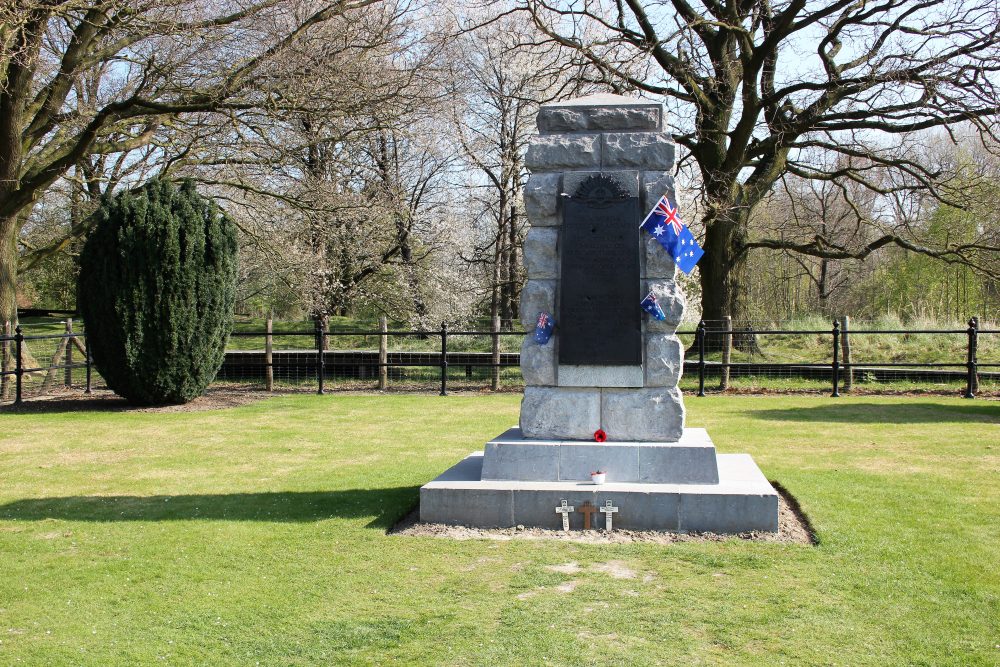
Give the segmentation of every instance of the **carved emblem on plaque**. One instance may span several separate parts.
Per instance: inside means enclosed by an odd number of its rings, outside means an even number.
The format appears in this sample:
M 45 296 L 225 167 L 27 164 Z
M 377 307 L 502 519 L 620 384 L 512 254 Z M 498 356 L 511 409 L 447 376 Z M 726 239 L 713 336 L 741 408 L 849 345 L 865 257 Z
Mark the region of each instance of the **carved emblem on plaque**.
M 603 174 L 597 174 L 589 177 L 582 182 L 573 197 L 581 201 L 591 208 L 606 208 L 629 198 L 630 194 L 619 181 Z

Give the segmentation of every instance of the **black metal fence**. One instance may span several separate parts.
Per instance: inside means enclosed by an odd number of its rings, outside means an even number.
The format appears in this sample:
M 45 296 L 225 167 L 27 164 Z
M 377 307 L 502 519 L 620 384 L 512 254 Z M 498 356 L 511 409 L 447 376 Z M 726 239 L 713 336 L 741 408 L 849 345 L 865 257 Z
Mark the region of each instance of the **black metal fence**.
M 964 398 L 974 398 L 980 387 L 980 380 L 984 378 L 993 382 L 1000 380 L 1000 373 L 987 369 L 1000 369 L 1000 362 L 979 362 L 979 350 L 982 337 L 1000 335 L 1000 329 L 980 329 L 978 319 L 973 316 L 965 329 L 863 329 L 849 330 L 846 325 L 850 318 L 834 319 L 829 330 L 815 330 L 732 328 L 727 321 L 720 321 L 711 326 L 703 320 L 698 325 L 695 331 L 694 347 L 697 352 L 697 396 L 705 396 L 707 377 L 714 376 L 719 378 L 718 390 L 727 390 L 734 375 L 764 374 L 782 369 L 803 377 L 830 381 L 831 397 L 839 397 L 841 389 L 851 391 L 858 375 L 891 381 L 907 380 L 936 382 L 961 380 L 965 383 Z M 851 337 L 870 336 L 916 336 L 961 336 L 965 339 L 963 359 L 928 362 L 891 360 L 857 360 L 852 357 Z M 730 360 L 735 341 L 744 340 L 747 347 L 753 347 L 757 338 L 763 336 L 829 336 L 829 362 L 798 362 L 735 363 Z M 707 360 L 708 342 L 714 338 L 720 341 L 721 361 Z
M 963 384 L 962 395 L 973 399 L 983 381 L 1000 390 L 1000 329 L 981 328 L 974 317 L 965 329 L 848 329 L 849 318 L 841 318 L 828 329 L 732 328 L 728 322 L 700 322 L 695 329 L 681 329 L 677 334 L 688 347 L 684 387 L 702 397 L 710 390 L 767 388 L 767 381 L 784 378 L 812 384 L 779 387 L 818 389 L 825 383 L 832 397 L 863 383 L 933 383 L 939 386 Z M 229 350 L 216 379 L 216 385 L 271 391 L 383 390 L 412 388 L 426 391 L 431 387 L 446 396 L 450 388 L 492 390 L 521 388 L 519 349 L 525 333 L 493 322 L 488 330 L 468 329 L 451 330 L 445 323 L 435 330 L 389 330 L 384 319 L 377 326 L 366 329 L 337 330 L 316 323 L 312 330 L 274 330 L 270 322 L 261 330 L 234 331 Z M 90 390 L 104 386 L 87 352 L 86 333 L 73 331 L 72 320 L 65 320 L 65 332 L 29 335 L 20 327 L 0 332 L 0 403 L 19 403 L 27 398 L 69 390 Z M 931 337 L 939 347 L 940 357 L 933 361 L 857 359 L 850 341 L 882 336 Z M 783 337 L 809 341 L 812 358 L 799 361 L 765 359 L 757 349 L 765 341 Z M 989 358 L 979 361 L 984 341 L 988 341 Z M 45 345 L 56 350 L 47 355 L 42 352 Z

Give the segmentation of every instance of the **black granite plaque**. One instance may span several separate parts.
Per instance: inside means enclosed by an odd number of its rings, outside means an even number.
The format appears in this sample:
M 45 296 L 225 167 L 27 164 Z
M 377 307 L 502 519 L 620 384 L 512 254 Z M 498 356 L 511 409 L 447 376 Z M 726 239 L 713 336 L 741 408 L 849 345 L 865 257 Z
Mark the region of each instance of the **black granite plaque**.
M 588 178 L 571 197 L 564 200 L 561 240 L 561 264 L 558 330 L 559 336 L 559 363 L 570 365 L 641 365 L 641 333 L 639 233 L 640 216 L 638 198 L 630 196 L 615 179 L 602 175 Z

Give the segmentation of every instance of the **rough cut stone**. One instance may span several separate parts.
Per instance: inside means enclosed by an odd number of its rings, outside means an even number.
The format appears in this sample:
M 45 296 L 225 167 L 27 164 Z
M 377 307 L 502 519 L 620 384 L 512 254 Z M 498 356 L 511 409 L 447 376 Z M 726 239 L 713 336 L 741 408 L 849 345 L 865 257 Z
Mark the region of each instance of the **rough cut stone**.
M 556 280 L 527 280 L 522 290 L 519 306 L 519 315 L 522 325 L 526 331 L 533 331 L 540 312 L 544 311 L 555 315 L 555 300 Z
M 661 442 L 677 442 L 683 433 L 684 421 L 684 406 L 680 391 L 676 387 L 670 388 L 624 389 L 602 389 L 602 425 L 611 440 L 641 440 Z
M 527 335 L 522 345 L 520 357 L 520 366 L 525 385 L 535 385 L 552 386 L 556 384 L 556 375 L 555 352 L 557 341 L 557 336 L 553 335 L 549 342 L 544 345 L 537 344 L 532 335 Z
M 649 387 L 676 387 L 681 377 L 683 369 L 683 348 L 681 343 L 675 335 L 669 334 L 654 333 L 646 335 L 646 352 L 645 385 Z
M 554 279 L 558 278 L 559 258 L 557 245 L 559 232 L 557 228 L 531 228 L 526 235 L 523 246 L 523 259 L 527 277 L 531 279 Z
M 588 169 L 599 169 L 601 164 L 601 134 L 583 134 L 575 135 L 559 134 L 534 137 L 529 144 L 525 159 L 525 166 L 532 171 L 554 171 Z
M 601 405 L 601 389 L 573 389 L 526 386 L 520 412 L 520 427 L 523 434 L 530 438 L 550 438 L 588 440 L 593 438 L 593 433 L 600 427 Z
M 622 130 L 656 131 L 661 129 L 662 108 L 659 104 L 653 103 L 640 106 L 586 107 L 571 106 L 567 107 L 542 107 L 537 118 L 537 125 L 542 134 L 553 133 Z
M 652 333 L 673 333 L 681 321 L 685 309 L 686 301 L 683 292 L 675 281 L 671 279 L 664 279 L 660 280 L 648 280 L 645 285 L 644 293 L 652 292 L 663 310 L 666 317 L 662 322 L 652 318 L 648 318 L 646 330 Z
M 677 270 L 673 259 L 657 240 L 645 232 L 641 232 L 641 241 L 645 247 L 641 256 L 642 260 L 641 269 L 643 278 L 674 280 Z
M 628 192 L 632 196 L 639 196 L 639 186 L 638 181 L 639 175 L 639 171 L 594 171 L 592 172 L 572 172 L 564 174 L 562 193 L 572 196 L 576 194 L 578 188 L 584 181 L 593 176 L 604 175 L 612 178 L 622 185 Z
M 560 191 L 560 173 L 533 173 L 529 177 L 523 192 L 524 206 L 530 225 L 534 227 L 543 227 L 556 226 L 561 223 L 561 217 L 558 213 L 558 199 Z
M 607 169 L 636 168 L 665 171 L 672 169 L 674 162 L 674 145 L 668 134 L 655 132 L 636 132 L 634 133 L 610 133 L 602 134 L 603 142 L 603 167 Z
M 668 198 L 676 202 L 674 178 L 670 172 L 652 171 L 654 172 L 647 171 L 641 173 L 642 209 L 644 214 L 651 210 L 660 197 L 667 193 Z

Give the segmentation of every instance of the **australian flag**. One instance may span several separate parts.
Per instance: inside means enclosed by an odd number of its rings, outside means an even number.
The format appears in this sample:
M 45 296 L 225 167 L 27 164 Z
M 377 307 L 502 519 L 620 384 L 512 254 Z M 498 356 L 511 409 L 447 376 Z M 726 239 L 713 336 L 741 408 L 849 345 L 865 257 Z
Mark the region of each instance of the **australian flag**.
M 543 345 L 548 343 L 552 335 L 554 327 L 554 321 L 551 315 L 545 312 L 540 312 L 536 324 L 534 335 L 534 339 L 538 344 Z
M 641 302 L 641 307 L 655 319 L 661 321 L 666 319 L 665 313 L 657 301 L 655 296 L 651 291 Z
M 641 228 L 650 233 L 673 258 L 675 263 L 685 274 L 689 274 L 705 252 L 702 249 L 687 226 L 680 220 L 678 208 L 663 195 L 641 224 Z

